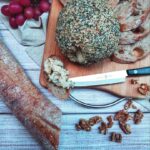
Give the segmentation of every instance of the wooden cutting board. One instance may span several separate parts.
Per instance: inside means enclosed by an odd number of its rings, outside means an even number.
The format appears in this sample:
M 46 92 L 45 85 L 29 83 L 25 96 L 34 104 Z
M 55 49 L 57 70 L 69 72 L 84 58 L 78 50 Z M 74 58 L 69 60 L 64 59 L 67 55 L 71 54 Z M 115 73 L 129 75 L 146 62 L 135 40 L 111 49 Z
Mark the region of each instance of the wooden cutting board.
M 78 76 L 94 74 L 98 73 L 102 73 L 121 70 L 127 69 L 138 68 L 146 66 L 150 66 L 150 55 L 145 58 L 144 59 L 132 64 L 121 64 L 110 61 L 110 59 L 107 59 L 103 61 L 88 67 L 82 66 L 72 63 L 66 58 L 62 55 L 55 39 L 55 33 L 58 15 L 62 8 L 63 7 L 59 0 L 53 0 L 52 3 L 51 10 L 49 18 L 47 31 L 45 48 L 44 51 L 43 59 L 41 67 L 40 80 L 40 84 L 45 87 L 46 87 L 46 81 L 44 77 L 43 66 L 43 62 L 49 57 L 53 55 L 55 55 L 59 57 L 64 62 L 65 66 L 65 68 L 69 70 L 70 74 L 70 77 L 74 77 Z M 127 97 L 140 98 L 145 97 L 141 95 L 137 90 L 138 85 L 133 85 L 130 83 L 132 78 L 133 79 L 137 79 L 140 83 L 148 83 L 150 86 L 150 76 L 143 76 L 141 77 L 131 77 L 127 79 L 125 83 L 120 83 L 118 84 L 101 86 L 97 87 L 98 89 L 103 90 L 122 97 L 129 96 Z

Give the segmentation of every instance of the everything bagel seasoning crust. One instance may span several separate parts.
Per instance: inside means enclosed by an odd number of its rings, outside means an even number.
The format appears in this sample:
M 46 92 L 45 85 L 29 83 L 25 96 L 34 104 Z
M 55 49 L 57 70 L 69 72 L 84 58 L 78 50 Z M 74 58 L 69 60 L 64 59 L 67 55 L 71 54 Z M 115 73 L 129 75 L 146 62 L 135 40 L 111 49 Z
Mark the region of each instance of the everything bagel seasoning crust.
M 83 0 L 79 1 L 77 0 L 73 0 L 75 1 L 68 2 L 66 6 L 62 9 L 58 18 L 56 33 L 56 39 L 61 50 L 64 55 L 69 58 L 70 61 L 85 65 L 87 65 L 95 63 L 105 58 L 108 58 L 114 51 L 118 50 L 119 37 L 120 37 L 119 23 L 114 15 L 113 10 L 107 7 L 106 1 L 102 0 L 97 0 L 93 1 L 89 0 Z

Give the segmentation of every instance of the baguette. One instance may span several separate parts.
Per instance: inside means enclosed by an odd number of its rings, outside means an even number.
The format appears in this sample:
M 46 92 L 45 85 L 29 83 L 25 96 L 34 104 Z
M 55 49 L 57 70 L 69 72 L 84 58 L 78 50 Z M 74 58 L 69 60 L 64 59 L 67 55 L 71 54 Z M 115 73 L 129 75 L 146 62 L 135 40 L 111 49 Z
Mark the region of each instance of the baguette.
M 61 116 L 61 112 L 58 108 L 42 95 L 26 76 L 21 67 L 11 55 L 9 51 L 5 45 L 0 41 L 0 96 L 11 110 L 22 123 L 35 137 L 43 146 L 45 150 L 56 150 L 58 149 L 59 139 L 60 128 Z

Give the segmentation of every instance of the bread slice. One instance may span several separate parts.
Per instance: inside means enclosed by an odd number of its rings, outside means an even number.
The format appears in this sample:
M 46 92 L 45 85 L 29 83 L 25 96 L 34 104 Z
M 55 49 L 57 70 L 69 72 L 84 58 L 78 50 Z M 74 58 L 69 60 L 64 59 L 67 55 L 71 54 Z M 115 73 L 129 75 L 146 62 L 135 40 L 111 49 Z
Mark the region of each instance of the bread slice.
M 59 87 L 57 86 L 52 83 L 48 83 L 48 90 L 55 96 L 60 99 L 64 100 L 68 99 L 69 95 L 69 90 L 67 89 L 63 89 L 65 88 Z
M 60 99 L 61 100 L 65 100 L 69 98 L 70 91 L 71 90 L 67 89 L 57 86 L 51 82 L 47 82 L 47 76 L 45 72 L 44 73 L 44 79 L 46 83 L 45 88 L 49 89 L 47 90 L 49 91 L 56 97 Z
M 146 19 L 143 23 L 143 24 L 136 28 L 136 29 L 126 32 L 121 32 L 121 35 L 119 43 L 119 44 L 123 45 L 121 44 L 132 44 L 136 43 L 136 42 L 141 40 L 147 36 L 149 33 L 150 35 L 150 14 L 149 14 Z
M 121 35 L 119 45 L 119 50 L 114 53 L 111 58 L 114 61 L 120 63 L 133 63 L 147 56 L 150 52 L 150 18 L 150 14 L 149 14 L 144 22 L 140 26 L 133 30 L 126 32 L 121 32 Z
M 137 3 L 137 0 L 133 0 L 131 1 L 123 1 L 122 3 L 118 3 L 118 4 L 115 8 L 114 10 L 117 16 L 118 20 L 120 24 L 120 30 L 121 32 L 125 32 L 130 31 L 138 27 L 144 22 L 145 22 L 146 19 L 150 12 L 150 5 L 149 0 L 140 0 L 144 2 L 142 4 L 139 0 Z
M 63 63 L 61 59 L 55 56 L 50 56 L 52 57 L 47 58 L 44 63 L 44 76 L 47 86 L 46 86 L 50 92 L 52 92 L 53 95 L 60 99 L 67 99 L 69 96 L 69 91 L 71 90 L 69 90 L 72 86 L 73 83 L 69 81 L 68 80 L 69 73 L 65 68 Z
M 120 46 L 119 50 L 114 53 L 111 58 L 114 61 L 120 63 L 133 63 L 147 56 L 150 52 L 150 34 L 142 40 L 132 45 L 120 45 L 119 48 Z

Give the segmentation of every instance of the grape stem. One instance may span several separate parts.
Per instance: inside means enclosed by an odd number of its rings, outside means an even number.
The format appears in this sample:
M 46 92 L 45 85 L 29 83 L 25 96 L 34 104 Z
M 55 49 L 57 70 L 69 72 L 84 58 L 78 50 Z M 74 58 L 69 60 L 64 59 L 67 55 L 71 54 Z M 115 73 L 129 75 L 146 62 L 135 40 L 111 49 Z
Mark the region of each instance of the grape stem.
M 35 5 L 39 4 L 40 0 L 31 0 L 31 2 L 34 6 Z

